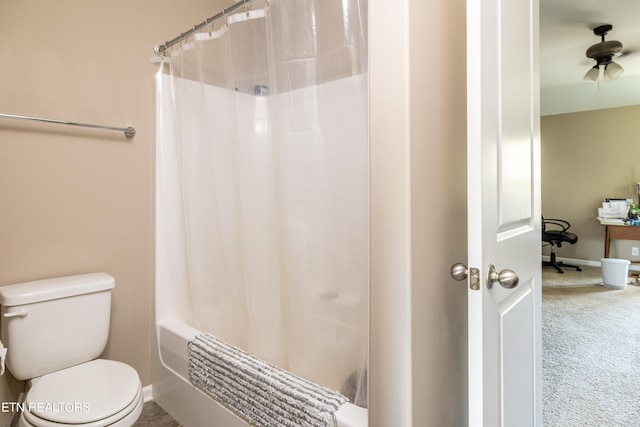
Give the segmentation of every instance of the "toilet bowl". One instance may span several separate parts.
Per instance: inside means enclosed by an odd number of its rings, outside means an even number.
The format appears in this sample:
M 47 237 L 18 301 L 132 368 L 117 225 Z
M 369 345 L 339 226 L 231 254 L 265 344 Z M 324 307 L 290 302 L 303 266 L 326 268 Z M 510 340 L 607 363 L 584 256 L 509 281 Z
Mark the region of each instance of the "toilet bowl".
M 142 412 L 143 400 L 141 382 L 136 371 L 126 363 L 98 358 L 107 344 L 110 319 L 111 290 L 115 285 L 115 279 L 106 273 L 87 274 L 28 282 L 0 287 L 0 336 L 7 348 L 6 365 L 16 379 L 27 381 L 28 389 L 20 407 L 19 426 L 56 427 L 64 426 L 87 427 L 119 426 L 128 427 L 133 425 Z

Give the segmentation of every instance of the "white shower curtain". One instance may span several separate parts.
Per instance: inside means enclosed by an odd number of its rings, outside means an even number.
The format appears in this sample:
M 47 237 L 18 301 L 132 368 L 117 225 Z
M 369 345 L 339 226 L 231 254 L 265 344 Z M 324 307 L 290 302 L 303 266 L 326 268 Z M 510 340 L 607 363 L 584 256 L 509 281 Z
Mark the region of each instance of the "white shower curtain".
M 171 97 L 159 97 L 163 118 L 162 133 L 176 132 L 174 139 L 163 135 L 160 150 L 175 152 L 181 191 L 183 224 L 175 224 L 183 229 L 194 326 L 307 379 L 342 392 L 362 406 L 366 405 L 366 367 L 368 342 L 369 236 L 367 86 L 366 81 L 365 0 L 271 0 L 265 9 L 243 11 L 227 18 L 225 24 L 172 49 L 168 57 Z

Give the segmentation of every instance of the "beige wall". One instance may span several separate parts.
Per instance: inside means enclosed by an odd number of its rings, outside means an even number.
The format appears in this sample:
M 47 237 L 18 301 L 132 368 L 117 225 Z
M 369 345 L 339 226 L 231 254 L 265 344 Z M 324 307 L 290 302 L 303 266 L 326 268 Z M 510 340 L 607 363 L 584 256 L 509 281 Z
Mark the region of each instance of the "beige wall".
M 153 273 L 153 77 L 156 67 L 148 62 L 154 45 L 171 38 L 232 2 L 228 1 L 191 0 L 184 2 L 142 0 L 138 1 L 0 0 L 0 112 L 119 126 L 133 125 L 138 135 L 130 141 L 119 133 L 0 119 L 0 285 L 36 279 L 96 271 L 106 271 L 116 277 L 111 333 L 105 357 L 127 362 L 137 369 L 144 385 L 150 384 L 150 331 Z M 7 374 L 0 379 L 0 401 L 14 401 L 21 386 Z M 6 419 L 0 419 L 0 424 L 7 425 Z
M 461 0 L 448 2 L 416 0 L 369 0 L 371 128 L 371 300 L 370 425 L 374 427 L 399 426 L 467 426 L 467 344 L 466 287 L 450 278 L 449 269 L 454 262 L 466 262 L 466 95 L 465 32 L 465 2 Z M 450 54 L 439 56 L 435 64 L 432 48 L 445 43 Z
M 411 307 L 413 315 L 412 329 L 413 407 L 414 426 L 462 426 L 467 424 L 467 289 L 464 283 L 454 282 L 450 275 L 451 264 L 467 261 L 466 172 L 466 73 L 466 33 L 460 29 L 465 27 L 466 3 L 459 0 L 443 2 L 421 0 L 413 2 L 411 12 L 411 152 L 412 284 Z M 424 54 L 435 44 L 447 44 L 456 52 L 434 66 L 433 56 Z
M 606 197 L 633 198 L 637 204 L 636 184 L 640 181 L 640 145 L 637 140 L 640 133 L 640 105 L 622 108 L 599 110 L 542 117 L 541 122 L 542 178 L 542 212 L 545 217 L 567 219 L 572 225 L 571 230 L 578 234 L 580 240 L 574 245 L 565 245 L 556 251 L 558 256 L 586 260 L 599 261 L 604 255 L 604 229 L 596 219 L 597 209 Z M 631 257 L 631 246 L 640 246 L 640 242 L 613 241 L 611 256 L 640 261 L 640 257 Z

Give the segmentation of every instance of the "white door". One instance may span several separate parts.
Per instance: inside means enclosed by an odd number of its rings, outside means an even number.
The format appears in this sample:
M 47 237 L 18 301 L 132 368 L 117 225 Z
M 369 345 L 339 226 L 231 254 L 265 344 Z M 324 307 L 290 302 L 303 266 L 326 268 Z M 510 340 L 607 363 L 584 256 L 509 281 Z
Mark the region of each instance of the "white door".
M 540 171 L 538 54 L 538 0 L 469 0 L 467 4 L 468 116 L 468 253 L 469 279 L 468 283 L 469 337 L 469 426 L 514 427 L 542 426 L 541 358 Z M 513 270 L 519 279 L 515 288 L 515 279 L 508 270 Z M 495 266 L 494 281 L 490 277 L 491 265 Z

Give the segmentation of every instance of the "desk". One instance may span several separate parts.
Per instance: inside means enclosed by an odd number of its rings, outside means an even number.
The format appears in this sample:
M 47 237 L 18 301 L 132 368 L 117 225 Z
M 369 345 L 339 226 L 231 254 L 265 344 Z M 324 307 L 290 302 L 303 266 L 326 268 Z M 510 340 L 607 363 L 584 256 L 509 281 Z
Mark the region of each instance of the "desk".
M 607 258 L 609 257 L 610 249 L 610 241 L 615 239 L 622 240 L 636 240 L 640 241 L 640 226 L 616 225 L 606 225 L 605 247 L 605 251 L 604 257 Z

